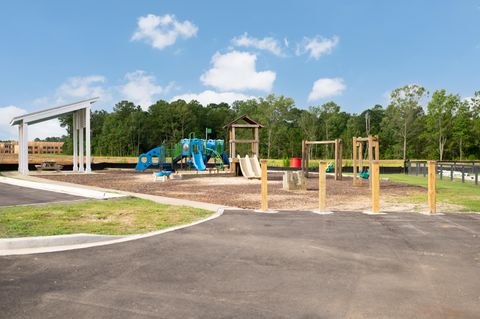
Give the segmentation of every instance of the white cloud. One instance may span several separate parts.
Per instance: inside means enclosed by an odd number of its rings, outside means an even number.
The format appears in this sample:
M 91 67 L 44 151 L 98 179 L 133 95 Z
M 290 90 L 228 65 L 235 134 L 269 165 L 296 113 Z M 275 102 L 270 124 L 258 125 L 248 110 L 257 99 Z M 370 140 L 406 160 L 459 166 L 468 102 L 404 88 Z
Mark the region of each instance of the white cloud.
M 244 52 L 233 51 L 225 54 L 216 53 L 212 58 L 213 67 L 205 73 L 201 75 L 200 79 L 204 85 L 211 86 L 222 91 L 239 91 L 250 90 L 271 91 L 276 75 L 274 71 L 266 71 L 256 72 L 256 54 Z
M 138 70 L 133 72 L 127 73 L 125 76 L 127 83 L 119 88 L 120 91 L 124 98 L 135 103 L 135 104 L 140 105 L 143 109 L 147 109 L 151 105 L 153 104 L 155 99 L 161 94 L 166 94 L 173 88 L 174 84 L 171 83 L 165 87 L 156 84 L 155 76 L 147 74 L 146 71 Z
M 27 113 L 25 110 L 12 105 L 8 105 L 10 106 L 0 107 L 0 114 L 3 114 L 0 117 L 0 140 L 13 139 L 17 139 L 18 133 L 17 126 L 10 126 L 10 122 L 13 117 L 19 116 Z
M 190 93 L 174 96 L 170 101 L 175 101 L 180 99 L 184 100 L 188 102 L 194 100 L 198 101 L 201 104 L 205 106 L 211 103 L 215 103 L 218 104 L 223 102 L 230 105 L 234 102 L 243 100 L 256 99 L 256 96 L 251 96 L 245 95 L 241 93 L 231 92 L 218 92 L 207 90 L 197 94 L 195 93 Z
M 132 36 L 131 41 L 142 40 L 149 44 L 153 47 L 161 50 L 174 44 L 179 36 L 185 39 L 196 36 L 198 29 L 193 23 L 187 20 L 182 22 L 177 20 L 174 15 L 157 16 L 149 13 L 147 16 L 138 17 L 137 30 Z
M 18 126 L 10 126 L 10 122 L 13 117 L 19 116 L 28 113 L 26 110 L 12 105 L 8 105 L 10 106 L 0 107 L 0 114 L 3 114 L 0 118 L 0 140 L 7 140 L 9 139 L 16 140 L 18 139 Z M 60 136 L 68 134 L 65 129 L 60 127 L 59 119 L 53 119 L 48 121 L 43 122 L 29 126 L 28 132 L 28 136 L 29 140 L 34 140 L 35 138 L 39 138 L 43 139 L 47 137 L 56 136 Z
M 100 97 L 103 101 L 107 101 L 111 99 L 111 95 L 104 86 L 106 80 L 104 76 L 98 75 L 90 75 L 92 76 L 78 77 L 72 77 L 58 87 L 55 93 L 55 103 L 64 103 L 87 98 L 96 97 Z M 40 102 L 45 103 L 46 101 L 45 97 L 36 100 L 33 102 Z
M 282 56 L 283 54 L 279 41 L 271 37 L 266 37 L 262 39 L 255 38 L 253 37 L 249 37 L 247 33 L 244 33 L 242 36 L 236 37 L 231 40 L 232 44 L 239 47 L 252 47 L 257 49 L 264 50 L 268 51 L 278 56 Z
M 308 101 L 314 101 L 322 99 L 339 95 L 346 89 L 346 87 L 343 82 L 343 79 L 339 78 L 322 78 L 314 82 L 312 89 L 308 97 Z
M 297 44 L 296 54 L 301 55 L 307 53 L 313 58 L 317 60 L 323 55 L 330 54 L 334 47 L 339 43 L 339 39 L 336 35 L 331 38 L 326 38 L 319 36 L 315 36 L 317 37 L 311 38 L 305 37 L 301 44 Z

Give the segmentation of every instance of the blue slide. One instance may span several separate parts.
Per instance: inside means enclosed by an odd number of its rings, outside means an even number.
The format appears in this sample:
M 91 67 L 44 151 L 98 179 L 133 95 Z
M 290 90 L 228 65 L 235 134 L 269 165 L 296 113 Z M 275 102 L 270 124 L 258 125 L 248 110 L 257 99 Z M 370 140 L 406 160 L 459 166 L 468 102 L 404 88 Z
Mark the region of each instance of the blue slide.
M 204 171 L 206 168 L 205 164 L 203 160 L 203 156 L 201 152 L 198 152 L 193 154 L 193 164 L 195 168 L 199 171 Z

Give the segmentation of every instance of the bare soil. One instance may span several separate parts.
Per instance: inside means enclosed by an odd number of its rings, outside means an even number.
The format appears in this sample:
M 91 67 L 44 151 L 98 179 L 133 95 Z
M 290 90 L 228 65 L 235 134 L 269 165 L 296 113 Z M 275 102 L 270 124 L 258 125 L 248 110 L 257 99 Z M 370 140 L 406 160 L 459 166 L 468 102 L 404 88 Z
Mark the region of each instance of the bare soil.
M 260 181 L 238 177 L 221 175 L 183 175 L 183 179 L 175 180 L 171 179 L 166 182 L 155 182 L 151 172 L 137 172 L 128 170 L 108 170 L 104 171 L 98 171 L 94 174 L 56 175 L 46 175 L 42 177 L 54 180 L 127 191 L 186 199 L 242 208 L 255 209 L 260 208 Z M 269 209 L 314 210 L 318 205 L 318 175 L 312 173 L 307 181 L 307 191 L 287 191 L 282 189 L 282 172 L 269 172 L 268 179 Z M 370 207 L 370 191 L 366 179 L 360 186 L 352 186 L 352 177 L 344 176 L 342 181 L 335 181 L 332 176 L 327 176 L 327 205 L 328 209 L 340 211 L 368 211 Z M 426 204 L 410 203 L 403 198 L 425 192 L 426 188 L 381 180 L 381 210 L 386 211 L 427 211 Z M 452 207 L 439 205 L 439 209 L 446 211 L 452 210 Z

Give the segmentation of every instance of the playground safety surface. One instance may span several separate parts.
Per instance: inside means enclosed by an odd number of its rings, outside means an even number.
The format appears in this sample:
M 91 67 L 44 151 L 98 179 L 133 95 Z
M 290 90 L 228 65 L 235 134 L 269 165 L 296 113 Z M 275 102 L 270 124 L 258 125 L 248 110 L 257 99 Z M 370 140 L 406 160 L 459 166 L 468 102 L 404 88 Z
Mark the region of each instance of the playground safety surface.
M 132 171 L 105 170 L 93 175 L 52 175 L 40 176 L 49 179 L 138 193 L 143 193 L 205 202 L 214 204 L 251 209 L 258 209 L 260 205 L 260 180 L 251 180 L 241 177 L 206 175 L 194 175 L 186 176 L 181 180 L 169 180 L 165 182 L 154 182 L 151 171 L 143 173 Z M 268 178 L 269 208 L 274 209 L 309 210 L 314 209 L 318 206 L 318 175 L 312 173 L 307 184 L 307 191 L 286 191 L 282 189 L 282 172 L 269 172 Z M 370 209 L 370 201 L 371 193 L 368 187 L 368 181 L 363 181 L 361 186 L 353 186 L 351 177 L 347 176 L 341 181 L 335 181 L 332 176 L 327 176 L 327 207 L 332 210 L 347 211 L 365 211 Z M 400 198 L 408 195 L 425 194 L 427 189 L 421 187 L 386 181 L 381 181 L 381 209 L 387 211 L 427 211 L 426 203 L 408 203 Z M 458 208 L 439 204 L 438 211 L 458 211 Z
M 2 318 L 436 318 L 478 318 L 480 311 L 480 240 L 480 214 L 450 214 L 442 216 L 428 216 L 410 213 L 394 213 L 375 216 L 349 212 L 320 215 L 307 212 L 282 212 L 275 214 L 254 213 L 250 211 L 226 211 L 223 216 L 202 224 L 157 236 L 113 245 L 46 254 L 0 257 L 0 313 Z

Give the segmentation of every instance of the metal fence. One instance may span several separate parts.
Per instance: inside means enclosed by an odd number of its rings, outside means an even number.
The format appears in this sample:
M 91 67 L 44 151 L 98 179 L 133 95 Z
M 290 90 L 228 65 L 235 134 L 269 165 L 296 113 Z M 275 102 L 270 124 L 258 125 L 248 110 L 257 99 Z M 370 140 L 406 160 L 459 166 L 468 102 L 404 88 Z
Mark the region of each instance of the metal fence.
M 480 165 L 480 161 L 437 161 L 436 166 L 436 171 L 442 181 L 443 179 L 456 180 L 460 180 L 464 183 L 468 181 L 479 185 Z M 428 172 L 427 161 L 407 160 L 404 165 L 405 169 L 405 174 L 418 176 L 419 175 L 426 176 Z

